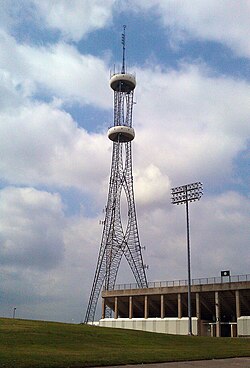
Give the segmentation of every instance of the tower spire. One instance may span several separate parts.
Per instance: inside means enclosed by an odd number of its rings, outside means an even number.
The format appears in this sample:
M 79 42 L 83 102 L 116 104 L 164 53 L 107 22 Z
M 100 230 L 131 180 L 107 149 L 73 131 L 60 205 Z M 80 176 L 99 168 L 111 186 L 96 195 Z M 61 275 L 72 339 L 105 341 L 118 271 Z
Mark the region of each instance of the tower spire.
M 125 74 L 125 45 L 126 47 L 125 41 L 126 41 L 125 37 L 125 33 L 126 25 L 123 25 L 122 41 L 121 42 L 123 47 L 122 58 L 122 65 L 121 74 Z

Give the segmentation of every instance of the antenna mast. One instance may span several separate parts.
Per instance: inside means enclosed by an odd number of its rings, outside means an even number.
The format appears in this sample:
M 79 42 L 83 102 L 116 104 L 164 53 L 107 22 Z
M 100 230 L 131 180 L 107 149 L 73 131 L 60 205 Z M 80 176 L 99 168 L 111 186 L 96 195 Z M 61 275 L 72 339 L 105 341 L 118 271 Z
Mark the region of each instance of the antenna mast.
M 121 74 L 125 74 L 125 33 L 126 25 L 123 25 L 122 41 L 121 44 L 122 42 L 123 48 L 122 61 L 122 65 Z

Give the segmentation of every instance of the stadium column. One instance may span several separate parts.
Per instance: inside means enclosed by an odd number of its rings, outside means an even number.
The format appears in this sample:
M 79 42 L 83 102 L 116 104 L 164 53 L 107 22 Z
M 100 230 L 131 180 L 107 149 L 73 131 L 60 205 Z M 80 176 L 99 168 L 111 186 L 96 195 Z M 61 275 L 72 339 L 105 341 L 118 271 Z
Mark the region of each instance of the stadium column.
M 106 318 L 105 317 L 105 298 L 102 298 L 102 319 Z
M 198 327 L 197 325 L 198 330 L 197 331 L 197 335 L 200 336 L 201 334 L 201 317 L 200 300 L 200 295 L 197 291 L 196 296 L 196 313 L 197 321 Z
M 129 298 L 129 319 L 132 319 L 133 317 L 133 298 L 131 295 Z
M 118 317 L 118 298 L 116 295 L 115 300 L 115 306 L 114 310 L 115 308 L 114 314 L 114 318 L 117 319 Z
M 240 300 L 240 294 L 239 290 L 237 290 L 235 291 L 236 307 L 236 318 L 238 319 L 241 315 Z
M 148 304 L 148 297 L 149 296 L 145 295 L 144 300 L 144 318 L 147 319 L 148 317 L 148 309 L 149 311 Z
M 162 320 L 165 316 L 165 307 L 164 300 L 164 296 L 162 293 L 161 298 L 161 318 Z
M 220 302 L 219 293 L 217 290 L 215 293 L 215 307 L 216 323 L 216 337 L 220 337 L 221 333 L 220 318 Z
M 182 297 L 180 293 L 178 293 L 178 318 L 181 319 L 182 317 Z

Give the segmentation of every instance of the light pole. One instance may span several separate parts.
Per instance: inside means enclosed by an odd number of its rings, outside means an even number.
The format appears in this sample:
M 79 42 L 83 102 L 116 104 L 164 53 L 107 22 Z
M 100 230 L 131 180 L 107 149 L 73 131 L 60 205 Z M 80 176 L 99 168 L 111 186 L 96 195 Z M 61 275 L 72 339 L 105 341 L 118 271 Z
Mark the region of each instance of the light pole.
M 200 199 L 203 193 L 202 182 L 198 182 L 176 187 L 171 189 L 172 198 L 172 203 L 177 205 L 182 204 L 186 204 L 186 214 L 187 236 L 187 249 L 188 271 L 188 307 L 189 329 L 189 335 L 192 335 L 192 321 L 191 298 L 191 271 L 190 250 L 189 217 L 189 213 L 188 202 L 192 202 Z
M 13 319 L 15 319 L 16 309 L 18 308 L 14 307 L 13 310 Z

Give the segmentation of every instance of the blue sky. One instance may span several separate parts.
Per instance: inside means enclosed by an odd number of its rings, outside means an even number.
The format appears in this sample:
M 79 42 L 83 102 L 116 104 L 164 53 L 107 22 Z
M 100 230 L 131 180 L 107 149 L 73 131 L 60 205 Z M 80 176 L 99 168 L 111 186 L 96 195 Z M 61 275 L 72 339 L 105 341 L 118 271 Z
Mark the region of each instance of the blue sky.
M 148 267 L 148 281 L 186 279 L 186 253 L 185 210 L 183 206 L 172 206 L 170 200 L 171 187 L 202 180 L 205 193 L 200 202 L 190 205 L 191 229 L 192 273 L 194 278 L 220 275 L 221 269 L 230 269 L 232 274 L 249 274 L 249 234 L 250 206 L 249 202 L 250 88 L 250 47 L 248 42 L 250 2 L 246 0 L 211 0 L 207 2 L 199 0 L 91 0 L 42 0 L 6 0 L 1 3 L 0 28 L 0 112 L 1 116 L 0 175 L 0 316 L 11 317 L 14 306 L 18 317 L 76 322 L 81 321 L 84 315 L 95 269 L 102 231 L 103 209 L 106 205 L 112 148 L 106 134 L 113 118 L 113 98 L 109 83 L 110 70 L 121 68 L 121 33 L 126 23 L 126 58 L 128 71 L 136 74 L 137 82 L 133 120 L 136 136 L 133 142 L 133 162 L 135 195 L 141 244 L 146 247 L 143 256 Z M 117 279 L 122 283 L 134 282 L 131 273 L 124 261 Z

